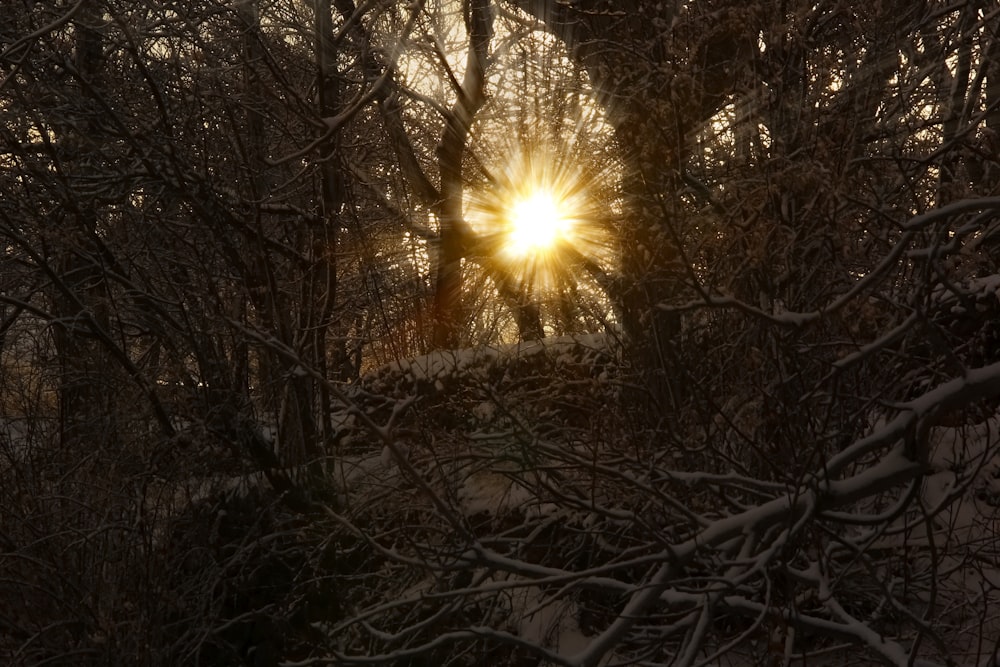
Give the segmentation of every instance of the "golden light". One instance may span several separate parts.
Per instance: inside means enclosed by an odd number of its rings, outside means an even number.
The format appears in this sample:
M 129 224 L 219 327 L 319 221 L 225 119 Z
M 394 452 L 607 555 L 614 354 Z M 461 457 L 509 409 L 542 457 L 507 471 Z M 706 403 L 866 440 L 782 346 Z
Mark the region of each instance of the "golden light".
M 482 312 L 496 318 L 497 309 L 484 307 L 492 300 L 501 299 L 510 308 L 504 321 L 484 321 L 482 326 L 498 331 L 504 340 L 513 341 L 533 332 L 532 313 L 546 335 L 606 326 L 617 321 L 609 295 L 619 258 L 614 234 L 620 213 L 617 200 L 620 175 L 618 164 L 581 130 L 568 132 L 550 142 L 499 135 L 480 136 L 479 151 L 466 193 L 463 215 L 475 240 L 476 263 L 484 270 L 482 287 L 476 287 L 476 297 L 484 304 Z
M 506 251 L 512 255 L 524 257 L 531 254 L 546 252 L 554 249 L 560 242 L 568 240 L 572 225 L 570 214 L 565 208 L 564 202 L 560 201 L 557 195 L 548 190 L 536 190 L 514 200 L 510 206 L 509 219 L 510 229 L 506 242 Z
M 527 146 L 516 143 L 497 142 L 501 148 L 491 162 L 496 166 L 486 174 L 482 186 L 468 190 L 465 214 L 473 232 L 485 241 L 484 254 L 499 262 L 502 269 L 519 287 L 537 295 L 551 293 L 586 280 L 579 270 L 582 261 L 589 261 L 593 265 L 606 266 L 612 261 L 607 227 L 610 216 L 607 209 L 599 206 L 605 174 L 599 170 L 591 173 L 584 170 L 585 163 L 571 146 L 552 147 L 536 144 Z

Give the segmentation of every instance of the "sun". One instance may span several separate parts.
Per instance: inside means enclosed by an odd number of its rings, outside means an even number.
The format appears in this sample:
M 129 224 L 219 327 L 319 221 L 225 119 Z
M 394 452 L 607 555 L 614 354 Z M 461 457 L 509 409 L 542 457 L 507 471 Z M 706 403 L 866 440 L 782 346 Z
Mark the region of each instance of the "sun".
M 509 208 L 509 233 L 506 241 L 507 251 L 516 256 L 526 256 L 553 250 L 562 241 L 566 240 L 571 230 L 571 221 L 561 201 L 553 192 L 545 190 L 536 190 L 513 200 Z
M 482 186 L 469 190 L 464 212 L 470 231 L 481 243 L 475 247 L 486 264 L 490 265 L 509 298 L 515 289 L 536 295 L 552 294 L 588 281 L 603 266 L 614 265 L 613 244 L 608 236 L 609 206 L 599 204 L 608 190 L 603 170 L 585 170 L 572 147 L 565 146 L 558 150 L 542 145 L 524 146 L 515 144 L 493 156 L 497 167 L 484 169 Z

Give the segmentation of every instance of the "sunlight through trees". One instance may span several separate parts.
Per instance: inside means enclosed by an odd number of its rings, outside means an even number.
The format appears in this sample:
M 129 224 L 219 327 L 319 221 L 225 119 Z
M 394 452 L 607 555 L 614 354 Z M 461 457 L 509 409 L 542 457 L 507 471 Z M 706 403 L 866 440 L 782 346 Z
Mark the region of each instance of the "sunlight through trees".
M 567 239 L 572 230 L 572 223 L 568 213 L 564 209 L 564 204 L 556 199 L 552 193 L 544 190 L 537 190 L 528 193 L 526 197 L 514 200 L 508 208 L 509 221 L 511 228 L 507 243 L 508 252 L 518 255 L 524 255 L 548 251 Z
M 1000 620 L 1000 12 L 991 1 L 886 0 L 879 3 L 607 0 L 186 0 L 11 0 L 0 19 L 0 663 L 14 665 L 452 665 L 479 666 L 728 665 L 996 665 Z

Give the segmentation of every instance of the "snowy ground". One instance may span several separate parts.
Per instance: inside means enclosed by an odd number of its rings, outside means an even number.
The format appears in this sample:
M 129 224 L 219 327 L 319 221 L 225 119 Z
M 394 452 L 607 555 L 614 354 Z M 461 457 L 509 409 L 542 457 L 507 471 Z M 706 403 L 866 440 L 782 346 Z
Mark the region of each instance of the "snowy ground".
M 540 376 L 594 391 L 589 400 L 598 400 L 615 385 L 605 372 L 607 354 L 600 339 L 583 338 L 525 346 L 430 355 L 379 370 L 354 395 L 358 406 L 344 406 L 337 419 L 352 433 L 343 452 L 331 457 L 329 472 L 339 496 L 340 521 L 377 541 L 406 527 L 406 533 L 379 543 L 389 557 L 376 575 L 385 583 L 386 604 L 410 601 L 418 609 L 427 596 L 441 595 L 442 575 L 452 565 L 406 569 L 420 549 L 445 549 L 455 537 L 447 522 L 473 527 L 483 549 L 468 586 L 468 598 L 493 611 L 478 621 L 563 658 L 588 655 L 597 639 L 627 615 L 628 604 L 656 579 L 647 567 L 632 581 L 616 561 L 649 556 L 657 548 L 680 558 L 706 548 L 730 558 L 728 543 L 745 539 L 746 563 L 730 566 L 739 570 L 758 557 L 762 568 L 772 568 L 778 549 L 766 544 L 784 524 L 777 517 L 800 501 L 764 484 L 722 509 L 712 489 L 740 489 L 740 477 L 667 469 L 677 459 L 667 456 L 646 462 L 644 469 L 599 433 L 590 442 L 571 429 L 550 431 L 551 438 L 542 438 L 531 428 L 540 414 L 554 423 L 559 417 L 551 386 L 537 383 Z M 976 610 L 992 610 L 1000 583 L 1000 413 L 976 424 L 932 427 L 926 441 L 929 466 L 912 509 L 875 530 L 862 524 L 836 537 L 846 544 L 862 544 L 865 555 L 899 554 L 885 562 L 906 560 L 914 578 L 933 573 L 936 599 L 918 598 L 909 613 L 933 615 L 948 646 L 928 646 L 923 654 L 935 658 L 947 652 L 961 664 L 973 664 L 983 657 L 982 637 L 1000 637 L 1000 620 Z M 912 412 L 875 423 L 869 433 L 824 465 L 836 471 L 828 489 L 832 499 L 860 497 L 862 504 L 835 508 L 861 517 L 882 511 L 883 495 L 863 496 L 864 486 L 880 476 L 891 481 L 910 464 L 891 443 L 907 438 L 908 414 L 931 414 L 937 401 L 949 402 L 968 388 L 960 382 L 941 387 L 909 405 Z M 208 474 L 143 486 L 147 501 L 168 521 L 194 504 L 223 493 L 243 494 L 268 486 L 264 474 Z M 447 397 L 455 419 L 448 428 L 423 429 L 420 402 L 389 444 L 358 424 L 358 409 L 377 417 L 418 390 Z M 29 441 L 28 421 L 9 419 L 0 423 L 0 444 L 8 466 L 20 460 Z M 596 617 L 577 595 L 581 577 L 610 588 L 616 617 Z M 671 505 L 669 495 L 681 487 L 692 489 L 680 504 L 694 530 L 675 534 L 653 514 Z M 707 580 L 699 575 L 686 584 L 664 583 L 660 598 L 687 609 Z M 822 607 L 824 586 L 834 583 L 837 596 L 849 587 L 796 560 L 803 577 L 816 576 L 816 594 L 800 603 L 814 615 Z M 605 562 L 569 563 L 565 555 L 588 543 Z M 735 649 L 705 664 L 749 666 L 754 661 Z M 839 665 L 843 654 L 810 657 L 808 664 Z M 709 637 L 701 643 L 700 658 L 726 646 Z M 263 424 L 259 436 L 276 447 L 274 426 Z M 766 632 L 745 645 L 765 654 Z M 898 650 L 872 635 L 884 657 Z M 791 633 L 783 636 L 790 650 L 804 650 Z M 615 664 L 614 649 L 604 652 L 598 664 Z M 820 487 L 810 483 L 795 491 L 806 497 Z M 760 599 L 747 583 L 745 603 Z M 883 582 L 889 589 L 900 584 L 888 574 Z M 882 457 L 849 458 L 862 450 Z M 809 549 L 795 544 L 798 559 Z M 906 664 L 905 641 L 897 645 Z M 971 383 L 993 380 L 973 375 Z M 517 420 L 530 416 L 526 429 Z M 860 623 L 851 631 L 868 632 Z

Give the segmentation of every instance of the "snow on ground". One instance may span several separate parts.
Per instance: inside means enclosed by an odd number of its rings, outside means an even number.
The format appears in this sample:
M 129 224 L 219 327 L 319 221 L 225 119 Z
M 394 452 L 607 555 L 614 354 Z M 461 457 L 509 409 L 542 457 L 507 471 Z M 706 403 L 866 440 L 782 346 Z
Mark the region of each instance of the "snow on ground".
M 9 418 L 0 418 L 0 466 L 5 467 L 22 458 L 28 445 L 29 425 L 27 419 Z
M 498 471 L 487 470 L 470 474 L 462 481 L 458 493 L 458 499 L 464 514 L 469 517 L 481 514 L 499 515 L 522 509 L 528 504 L 535 501 L 535 494 L 511 476 Z
M 592 640 L 580 627 L 578 620 L 579 610 L 573 602 L 563 597 L 555 597 L 536 586 L 526 586 L 509 592 L 511 611 L 510 618 L 513 632 L 526 641 L 554 650 L 564 656 L 575 655 L 587 648 Z
M 922 504 L 938 514 L 934 517 L 936 546 L 942 549 L 944 575 L 938 585 L 949 600 L 984 601 L 988 592 L 1000 586 L 1000 412 L 979 424 L 934 428 L 930 435 L 930 467 L 921 491 Z M 458 430 L 449 445 L 461 444 L 465 449 L 433 452 L 422 451 L 416 443 L 401 443 L 418 473 L 465 518 L 487 516 L 493 521 L 512 516 L 538 518 L 545 487 L 555 482 L 528 477 L 515 452 L 505 451 L 518 443 L 516 437 L 499 434 L 489 442 L 482 433 Z M 599 371 L 608 354 L 605 336 L 594 335 L 559 338 L 518 345 L 437 353 L 391 364 L 373 373 L 372 387 L 410 394 L 418 383 L 441 390 L 454 382 L 489 383 L 513 361 L 540 358 L 563 368 L 586 364 Z M 359 517 L 412 510 L 406 499 L 419 496 L 414 490 L 416 482 L 374 434 L 357 438 L 348 453 L 339 452 L 331 461 L 330 474 L 345 507 L 359 508 Z M 509 613 L 509 632 L 568 657 L 584 651 L 592 640 L 580 627 L 580 610 L 571 596 L 554 594 L 525 580 L 513 582 L 514 575 L 493 575 L 510 577 L 511 587 L 505 591 Z M 246 493 L 267 483 L 262 472 L 245 475 L 208 475 L 148 489 L 161 509 L 170 508 L 167 517 L 219 492 Z M 0 420 L 0 446 L 13 451 L 27 438 L 24 423 Z M 929 546 L 930 538 L 911 533 L 873 545 L 873 549 Z M 499 408 L 495 403 L 474 398 L 470 411 L 479 422 L 493 421 Z M 957 657 L 972 656 L 977 647 L 956 636 Z M 355 418 L 347 406 L 336 415 L 345 430 Z M 262 439 L 274 445 L 276 427 L 260 425 Z M 1000 636 L 1000 624 L 994 619 L 982 619 L 990 633 Z M 875 435 L 888 425 L 881 423 L 872 428 Z M 967 608 L 947 612 L 955 615 L 969 613 Z M 385 506 L 387 491 L 393 499 Z
M 410 388 L 413 384 L 422 385 L 433 384 L 439 392 L 460 377 L 463 382 L 491 381 L 495 371 L 512 365 L 512 361 L 542 358 L 552 360 L 558 365 L 599 363 L 610 356 L 608 337 L 603 334 L 580 334 L 505 345 L 495 347 L 484 345 L 466 349 L 436 351 L 420 357 L 392 362 L 367 374 L 363 382 L 376 391 L 384 391 Z
M 980 615 L 1000 585 L 1000 412 L 977 424 L 933 428 L 930 434 L 929 469 L 921 489 L 921 504 L 932 518 L 933 533 L 919 528 L 879 541 L 878 548 L 914 549 L 921 554 L 912 564 L 911 572 L 930 571 L 935 553 L 940 560 L 936 567 L 935 583 L 939 599 L 935 625 L 940 627 L 950 645 L 951 657 L 961 663 L 974 664 L 982 655 L 981 637 L 1000 637 L 1000 619 Z M 976 632 L 955 632 L 950 637 L 951 630 L 971 626 Z
M 929 464 L 931 469 L 924 482 L 923 497 L 930 510 L 941 508 L 941 516 L 936 520 L 960 544 L 979 544 L 1000 535 L 1000 423 L 1000 414 L 995 414 L 988 419 L 974 425 L 934 428 L 931 433 Z M 1000 556 L 1000 544 L 996 544 L 996 552 Z

